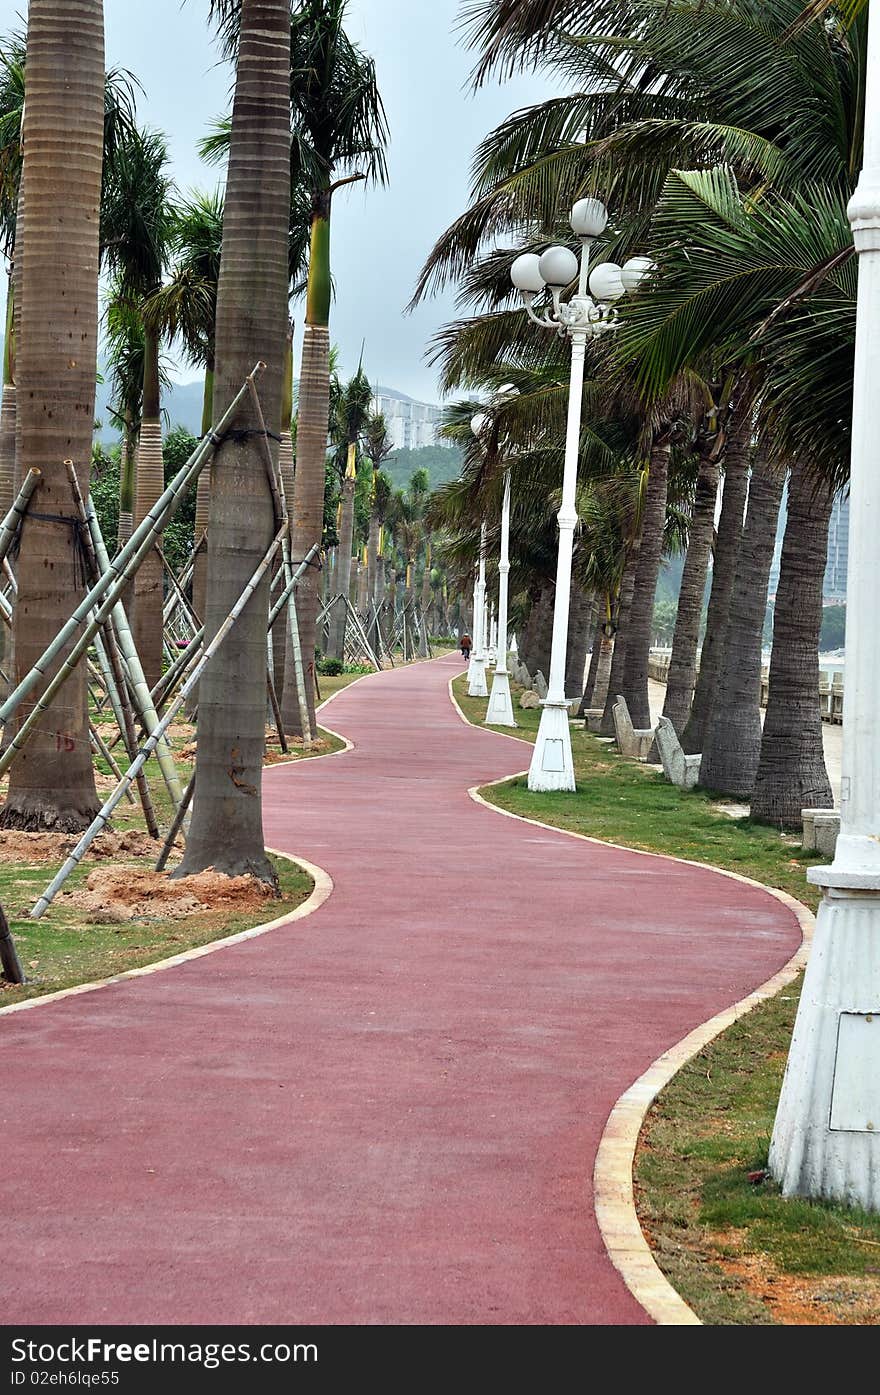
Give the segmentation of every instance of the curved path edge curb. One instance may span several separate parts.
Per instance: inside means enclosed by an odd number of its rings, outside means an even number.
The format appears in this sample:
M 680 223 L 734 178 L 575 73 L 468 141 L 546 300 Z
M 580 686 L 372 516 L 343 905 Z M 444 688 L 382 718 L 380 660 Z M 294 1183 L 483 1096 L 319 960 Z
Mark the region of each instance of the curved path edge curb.
M 772 977 L 735 1004 L 706 1021 L 656 1059 L 613 1106 L 602 1135 L 594 1167 L 594 1204 L 597 1221 L 607 1253 L 634 1298 L 658 1325 L 702 1325 L 701 1321 L 659 1267 L 642 1229 L 635 1203 L 633 1172 L 637 1146 L 647 1113 L 659 1093 L 690 1060 L 731 1025 L 789 985 L 806 964 L 815 924 L 813 912 L 788 893 L 732 871 L 709 864 L 630 847 L 531 819 L 504 809 L 484 798 L 481 792 L 526 775 L 526 770 L 467 790 L 472 800 L 498 815 L 586 842 L 713 871 L 718 875 L 764 890 L 791 910 L 800 925 L 803 943 L 789 961 Z M 450 701 L 464 723 L 475 727 L 456 700 L 451 679 L 449 686 Z M 522 739 L 490 727 L 485 729 L 512 740 Z
M 261 936 L 309 916 L 319 909 L 330 896 L 334 888 L 331 876 L 321 868 L 305 859 L 267 847 L 267 852 L 300 867 L 312 878 L 314 885 L 309 897 L 292 911 L 274 919 L 165 958 L 98 980 L 73 986 L 0 1008 L 0 1016 L 30 1010 L 68 998 L 94 992 L 126 980 L 148 976 L 206 956 L 226 948 Z
M 267 846 L 266 852 L 298 866 L 312 878 L 314 885 L 309 897 L 291 912 L 282 916 L 180 953 L 109 977 L 80 984 L 0 1008 L 0 1016 L 32 1009 L 71 997 L 93 992 L 128 979 L 142 977 L 181 965 L 192 960 L 263 935 L 312 914 L 319 909 L 330 896 L 335 886 L 327 871 L 304 859 Z M 354 749 L 353 743 L 345 737 L 322 724 L 322 729 L 344 744 L 340 750 L 322 753 L 308 759 L 321 760 L 345 755 Z M 337 695 L 363 680 L 359 678 L 326 698 L 315 711 L 320 713 Z M 264 767 L 264 771 L 302 764 L 302 757 Z M 368 673 L 361 678 L 373 676 Z

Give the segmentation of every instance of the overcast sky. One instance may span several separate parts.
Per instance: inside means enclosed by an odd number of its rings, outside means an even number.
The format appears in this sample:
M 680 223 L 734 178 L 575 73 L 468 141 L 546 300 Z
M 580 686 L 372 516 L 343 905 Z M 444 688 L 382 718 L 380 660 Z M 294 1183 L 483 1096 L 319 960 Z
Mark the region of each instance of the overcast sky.
M 466 207 L 470 158 L 482 135 L 514 109 L 550 95 L 545 79 L 532 75 L 470 95 L 466 80 L 474 58 L 459 42 L 455 27 L 460 0 L 349 0 L 349 35 L 374 57 L 391 129 L 388 188 L 344 191 L 334 204 L 332 258 L 337 294 L 330 329 L 346 372 L 355 371 L 362 341 L 366 340 L 365 364 L 371 378 L 425 400 L 436 400 L 435 374 L 423 361 L 424 348 L 437 327 L 455 314 L 451 295 L 427 303 L 410 316 L 403 315 L 419 270 L 438 234 Z M 108 64 L 132 69 L 144 85 L 140 119 L 167 132 L 179 187 L 210 187 L 218 181 L 218 171 L 199 162 L 195 146 L 212 118 L 228 107 L 231 70 L 219 65 L 206 30 L 207 0 L 105 0 Z M 4 31 L 13 26 L 24 1 L 0 0 Z

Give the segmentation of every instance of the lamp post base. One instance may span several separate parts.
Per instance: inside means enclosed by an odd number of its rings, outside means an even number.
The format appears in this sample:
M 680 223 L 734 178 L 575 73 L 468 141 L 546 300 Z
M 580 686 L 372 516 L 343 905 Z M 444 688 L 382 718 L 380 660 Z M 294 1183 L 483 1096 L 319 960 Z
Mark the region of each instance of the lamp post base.
M 509 682 L 509 674 L 506 670 L 496 669 L 493 679 L 492 687 L 487 712 L 484 724 L 492 726 L 501 726 L 516 727 Z
M 784 1194 L 828 1199 L 880 1212 L 880 957 L 876 951 L 880 934 L 880 876 L 876 867 L 859 871 L 836 866 L 811 869 L 808 879 L 824 889 L 771 1143 L 769 1165 Z
M 468 695 L 472 697 L 488 697 L 488 692 L 486 677 L 486 665 L 484 657 L 478 658 L 472 655 L 469 662 L 468 675 Z
M 569 723 L 569 704 L 564 700 L 546 699 L 542 705 L 543 709 L 536 743 L 528 777 L 528 789 L 533 792 L 576 791 Z

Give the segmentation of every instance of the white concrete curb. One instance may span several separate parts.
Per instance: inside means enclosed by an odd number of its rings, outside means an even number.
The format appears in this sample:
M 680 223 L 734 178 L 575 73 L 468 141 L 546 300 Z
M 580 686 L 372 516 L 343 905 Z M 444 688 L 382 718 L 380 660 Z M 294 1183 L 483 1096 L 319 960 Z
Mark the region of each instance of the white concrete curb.
M 214 953 L 222 949 L 256 938 L 313 914 L 329 897 L 333 889 L 332 879 L 324 870 L 305 860 L 274 849 L 266 848 L 271 855 L 281 857 L 303 869 L 314 880 L 314 887 L 306 901 L 292 911 L 278 918 L 152 963 L 114 975 L 108 978 L 68 988 L 0 1008 L 0 1016 L 33 1009 L 71 997 L 93 992 L 113 984 L 163 971 Z

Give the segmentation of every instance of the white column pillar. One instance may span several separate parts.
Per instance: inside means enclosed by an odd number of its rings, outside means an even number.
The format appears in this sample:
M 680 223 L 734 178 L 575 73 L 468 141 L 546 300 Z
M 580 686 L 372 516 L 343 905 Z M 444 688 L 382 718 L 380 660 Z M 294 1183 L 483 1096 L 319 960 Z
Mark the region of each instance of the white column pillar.
M 815 936 L 798 1013 L 770 1151 L 770 1169 L 785 1193 L 830 1198 L 880 1212 L 880 713 L 876 702 L 880 683 L 880 628 L 877 623 L 877 600 L 880 595 L 880 475 L 877 446 L 878 406 L 880 399 L 880 5 L 869 7 L 869 24 L 863 172 L 848 211 L 860 260 L 854 378 L 845 695 L 844 699 L 841 830 L 833 866 L 809 869 L 809 880 L 823 889 Z
M 508 590 L 508 581 L 510 568 L 509 551 L 511 485 L 509 468 L 505 473 L 503 491 L 501 541 L 499 567 L 499 598 L 497 632 L 497 665 L 495 670 L 485 724 L 513 727 L 517 725 L 514 717 L 507 664 Z
M 528 789 L 541 792 L 561 790 L 574 791 L 576 787 L 572 758 L 568 708 L 564 688 L 567 647 L 574 531 L 578 521 L 576 509 L 576 488 L 587 329 L 579 328 L 572 331 L 572 356 L 562 500 L 558 521 L 560 529 L 548 694 L 542 705 L 543 710 L 528 778 Z
M 488 651 L 487 656 L 489 664 L 495 664 L 497 653 L 497 635 L 494 598 L 490 601 L 489 614 L 488 643 Z
M 479 572 L 474 594 L 474 615 L 473 646 L 468 672 L 468 695 L 474 697 L 487 697 L 485 650 L 485 621 L 484 617 L 486 588 L 485 567 L 485 549 L 486 525 L 484 521 L 481 528 Z

